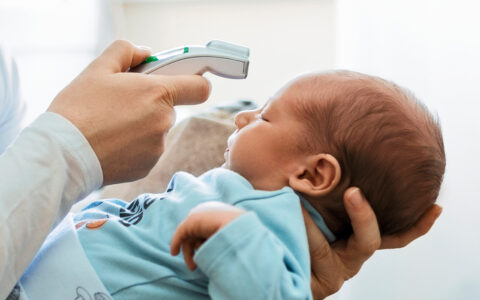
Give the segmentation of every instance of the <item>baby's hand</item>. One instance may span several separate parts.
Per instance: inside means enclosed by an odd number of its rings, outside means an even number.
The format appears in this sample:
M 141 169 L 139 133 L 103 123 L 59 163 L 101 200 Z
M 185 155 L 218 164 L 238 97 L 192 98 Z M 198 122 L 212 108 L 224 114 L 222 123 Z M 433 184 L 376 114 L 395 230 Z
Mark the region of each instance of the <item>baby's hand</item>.
M 192 270 L 196 269 L 196 265 L 193 259 L 194 253 L 205 241 L 223 227 L 247 211 L 234 206 L 220 202 L 214 201 L 209 201 L 201 204 L 192 209 L 186 219 L 178 226 L 171 243 L 171 255 L 179 255 L 181 246 L 183 252 L 185 261 L 189 269 Z

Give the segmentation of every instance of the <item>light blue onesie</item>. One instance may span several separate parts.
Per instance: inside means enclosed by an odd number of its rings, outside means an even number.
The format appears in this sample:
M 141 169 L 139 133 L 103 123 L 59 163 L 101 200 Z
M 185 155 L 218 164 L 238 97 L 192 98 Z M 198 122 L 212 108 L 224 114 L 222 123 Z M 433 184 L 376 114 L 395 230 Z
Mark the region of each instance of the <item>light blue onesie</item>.
M 209 171 L 198 177 L 183 172 L 175 173 L 166 192 L 162 194 L 143 194 L 131 203 L 116 200 L 96 201 L 74 217 L 80 241 L 90 262 L 108 291 L 116 299 L 312 299 L 310 288 L 310 261 L 306 233 L 298 195 L 288 186 L 274 192 L 255 190 L 247 180 L 230 170 L 220 168 Z M 187 268 L 182 255 L 174 257 L 170 253 L 171 239 L 179 223 L 183 221 L 194 206 L 207 201 L 220 201 L 243 208 L 249 212 L 233 221 L 206 241 L 195 254 L 194 259 L 198 266 L 193 272 Z M 308 209 L 329 239 L 333 238 L 318 214 L 309 205 Z

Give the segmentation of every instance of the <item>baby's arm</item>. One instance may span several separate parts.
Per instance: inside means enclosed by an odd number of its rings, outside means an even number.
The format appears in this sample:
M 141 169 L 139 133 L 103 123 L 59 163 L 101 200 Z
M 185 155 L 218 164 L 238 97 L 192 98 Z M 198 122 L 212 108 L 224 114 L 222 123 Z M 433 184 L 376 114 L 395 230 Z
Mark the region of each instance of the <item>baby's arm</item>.
M 182 248 L 186 264 L 190 270 L 195 270 L 197 267 L 193 259 L 194 253 L 205 241 L 223 227 L 247 211 L 221 202 L 212 201 L 203 203 L 193 208 L 187 217 L 178 227 L 172 239 L 171 246 L 171 254 L 177 256 L 180 252 L 180 248 Z
M 209 278 L 209 294 L 212 299 L 311 299 L 309 271 L 303 269 L 293 254 L 258 218 L 253 212 L 248 212 L 233 206 L 222 203 L 216 210 L 205 209 L 193 211 L 179 226 L 172 240 L 171 251 L 173 255 L 177 255 L 182 247 L 186 263 L 191 270 L 197 267 Z

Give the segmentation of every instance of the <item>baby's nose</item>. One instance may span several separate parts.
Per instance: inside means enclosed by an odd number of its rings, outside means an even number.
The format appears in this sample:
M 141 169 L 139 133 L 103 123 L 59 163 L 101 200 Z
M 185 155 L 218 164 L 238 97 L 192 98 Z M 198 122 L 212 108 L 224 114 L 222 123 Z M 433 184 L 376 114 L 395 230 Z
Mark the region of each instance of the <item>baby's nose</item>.
M 240 129 L 249 124 L 253 117 L 255 113 L 255 111 L 253 110 L 245 110 L 247 111 L 242 111 L 238 113 L 237 114 L 235 117 L 235 125 L 236 125 L 238 129 Z

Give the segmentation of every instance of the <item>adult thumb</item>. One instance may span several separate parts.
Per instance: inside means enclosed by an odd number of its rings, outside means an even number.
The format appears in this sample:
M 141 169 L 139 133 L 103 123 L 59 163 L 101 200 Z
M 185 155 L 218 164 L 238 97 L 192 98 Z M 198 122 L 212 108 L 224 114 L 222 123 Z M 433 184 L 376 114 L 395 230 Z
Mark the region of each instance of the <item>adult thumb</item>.
M 157 81 L 159 86 L 163 86 L 167 93 L 170 99 L 165 99 L 172 105 L 192 105 L 201 103 L 208 99 L 211 88 L 210 82 L 204 77 L 200 75 L 176 75 L 172 76 L 158 75 L 153 75 L 152 78 Z
M 92 62 L 91 67 L 97 71 L 104 73 L 113 73 L 124 72 L 129 68 L 137 65 L 146 59 L 150 54 L 150 50 L 145 47 L 138 47 L 126 40 L 116 40 L 109 46 L 108 46 L 98 58 Z

